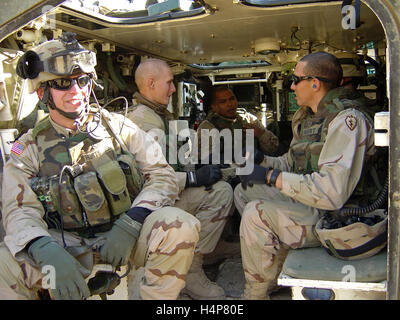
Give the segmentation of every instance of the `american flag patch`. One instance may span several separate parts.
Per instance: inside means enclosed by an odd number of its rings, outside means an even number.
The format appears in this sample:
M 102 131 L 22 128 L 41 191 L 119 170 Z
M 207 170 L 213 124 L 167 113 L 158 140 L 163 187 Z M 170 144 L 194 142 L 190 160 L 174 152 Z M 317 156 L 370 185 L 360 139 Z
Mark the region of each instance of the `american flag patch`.
M 19 142 L 17 140 L 12 146 L 11 152 L 17 155 L 18 156 L 22 154 L 25 148 L 25 146 Z

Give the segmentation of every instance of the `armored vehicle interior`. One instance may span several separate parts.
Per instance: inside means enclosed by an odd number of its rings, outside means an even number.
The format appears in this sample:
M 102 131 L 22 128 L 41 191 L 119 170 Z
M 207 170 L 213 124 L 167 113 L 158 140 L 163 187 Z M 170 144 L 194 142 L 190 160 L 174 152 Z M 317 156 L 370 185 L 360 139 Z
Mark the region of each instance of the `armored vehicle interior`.
M 371 0 L 360 1 L 304 0 L 142 0 L 99 1 L 87 0 L 69 0 L 65 1 L 24 1 L 24 5 L 7 0 L 9 11 L 1 13 L 0 28 L 0 128 L 2 132 L 2 163 L 6 160 L 12 141 L 36 121 L 31 114 L 38 102 L 36 94 L 28 94 L 25 82 L 14 73 L 18 58 L 26 51 L 44 41 L 60 37 L 63 31 L 74 32 L 79 42 L 97 53 L 97 82 L 95 93 L 99 103 L 111 111 L 123 112 L 133 104 L 132 96 L 137 90 L 134 80 L 135 69 L 143 58 L 155 57 L 167 61 L 174 72 L 176 90 L 168 109 L 181 119 L 187 120 L 190 128 L 195 128 L 204 118 L 209 107 L 207 95 L 211 87 L 220 84 L 227 84 L 236 95 L 239 106 L 254 114 L 280 138 L 280 155 L 286 151 L 291 140 L 291 118 L 298 107 L 290 88 L 291 82 L 289 77 L 300 58 L 309 53 L 317 51 L 358 53 L 364 57 L 367 73 L 359 87 L 381 110 L 395 114 L 399 107 L 398 80 L 388 75 L 398 70 L 399 34 L 399 4 L 392 0 L 381 4 Z M 389 257 L 388 277 L 393 280 L 386 291 L 390 298 L 398 297 L 398 243 L 389 236 L 389 245 L 394 251 Z M 389 198 L 389 231 L 398 236 L 397 207 L 392 209 Z M 389 169 L 391 175 L 389 196 L 400 191 L 392 189 L 398 173 Z M 389 141 L 387 130 L 382 130 L 383 139 Z M 394 162 L 397 157 L 394 153 L 389 155 Z M 395 139 L 395 132 L 389 139 Z M 127 99 L 115 99 L 122 96 Z

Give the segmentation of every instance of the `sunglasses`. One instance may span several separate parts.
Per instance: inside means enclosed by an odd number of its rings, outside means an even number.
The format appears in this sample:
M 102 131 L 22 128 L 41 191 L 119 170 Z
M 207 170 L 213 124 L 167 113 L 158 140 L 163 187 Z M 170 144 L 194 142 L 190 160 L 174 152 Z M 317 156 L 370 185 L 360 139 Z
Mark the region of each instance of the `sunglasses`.
M 293 73 L 290 77 L 290 80 L 296 85 L 300 82 L 304 80 L 308 80 L 316 78 L 317 79 L 324 82 L 329 82 L 333 83 L 333 81 L 329 79 L 317 76 L 297 76 L 294 74 Z
M 87 86 L 90 82 L 92 77 L 89 75 L 82 75 L 82 76 L 75 78 L 61 78 L 48 81 L 50 87 L 54 89 L 64 91 L 68 90 L 74 86 L 76 84 L 78 84 L 79 88 L 83 88 Z

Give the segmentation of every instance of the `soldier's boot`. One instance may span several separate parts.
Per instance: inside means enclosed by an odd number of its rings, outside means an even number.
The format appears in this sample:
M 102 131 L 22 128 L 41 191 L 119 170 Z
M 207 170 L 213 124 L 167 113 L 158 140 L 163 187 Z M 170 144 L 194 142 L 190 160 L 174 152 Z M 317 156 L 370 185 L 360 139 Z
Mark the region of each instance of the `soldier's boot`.
M 268 295 L 269 288 L 272 284 L 272 281 L 269 281 L 265 282 L 246 282 L 243 295 L 242 294 L 242 299 L 245 300 L 270 300 L 269 293 Z
M 186 280 L 186 285 L 182 292 L 188 295 L 192 298 L 196 300 L 219 300 L 225 298 L 225 293 L 223 289 L 218 285 L 210 280 L 209 279 L 204 272 L 202 264 L 203 264 L 203 255 L 199 254 L 195 254 L 193 260 L 191 267 L 187 275 Z
M 235 258 L 240 257 L 241 251 L 240 246 L 240 242 L 228 242 L 221 239 L 218 243 L 214 250 L 210 253 L 204 255 L 203 259 L 204 261 L 204 265 L 209 265 L 214 264 L 228 258 Z

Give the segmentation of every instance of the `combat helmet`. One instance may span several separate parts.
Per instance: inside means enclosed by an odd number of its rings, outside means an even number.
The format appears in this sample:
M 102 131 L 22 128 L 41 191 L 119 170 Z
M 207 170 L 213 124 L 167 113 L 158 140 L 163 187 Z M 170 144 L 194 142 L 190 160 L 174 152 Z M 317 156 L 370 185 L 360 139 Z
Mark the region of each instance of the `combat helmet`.
M 47 41 L 41 44 L 35 48 L 24 53 L 18 61 L 16 73 L 21 77 L 28 80 L 28 89 L 29 93 L 33 93 L 39 88 L 41 84 L 47 81 L 56 79 L 82 72 L 92 74 L 95 79 L 96 77 L 95 67 L 96 63 L 96 57 L 95 53 L 84 48 L 75 38 L 75 34 L 71 32 L 64 32 L 59 39 Z
M 384 209 L 379 209 L 361 216 L 355 216 L 338 218 L 330 213 L 325 214 L 317 223 L 314 230 L 317 237 L 329 254 L 344 260 L 356 260 L 366 258 L 374 255 L 381 251 L 387 244 L 387 215 Z
M 339 61 L 343 70 L 343 77 L 365 77 L 366 75 L 366 68 L 364 60 L 362 56 L 355 53 L 347 52 L 339 52 L 334 54 Z

